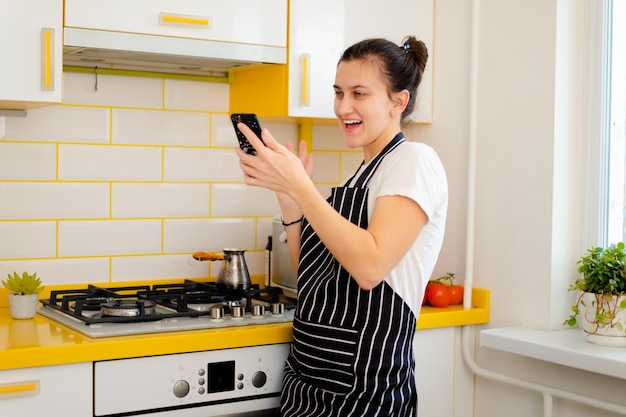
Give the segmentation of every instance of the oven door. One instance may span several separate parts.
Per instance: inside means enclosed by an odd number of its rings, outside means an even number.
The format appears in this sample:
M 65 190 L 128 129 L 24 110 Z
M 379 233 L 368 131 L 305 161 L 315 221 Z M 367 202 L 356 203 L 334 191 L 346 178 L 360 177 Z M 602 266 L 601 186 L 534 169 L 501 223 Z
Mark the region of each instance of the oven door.
M 220 350 L 94 362 L 94 417 L 148 416 L 163 417 L 250 416 L 278 416 L 284 366 L 289 350 L 289 344 L 274 344 Z

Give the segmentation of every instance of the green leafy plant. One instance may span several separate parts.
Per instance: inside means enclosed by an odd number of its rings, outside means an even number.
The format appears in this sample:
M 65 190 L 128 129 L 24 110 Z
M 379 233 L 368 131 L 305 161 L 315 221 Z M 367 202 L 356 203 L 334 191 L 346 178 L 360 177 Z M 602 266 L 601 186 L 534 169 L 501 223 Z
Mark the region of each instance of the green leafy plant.
M 621 295 L 626 295 L 626 244 L 622 241 L 605 248 L 599 247 L 592 247 L 588 249 L 587 254 L 578 260 L 578 271 L 581 276 L 569 286 L 568 291 L 579 291 L 575 301 L 571 308 L 571 314 L 564 324 L 573 327 L 577 326 L 582 307 L 596 311 L 594 317 L 587 315 L 583 318 L 590 324 L 591 334 L 602 328 L 614 328 L 626 334 L 626 326 L 616 319 L 616 313 L 621 309 L 626 309 L 626 299 Z M 585 293 L 593 293 L 595 297 L 590 306 L 586 305 L 584 298 Z
M 24 271 L 21 277 L 16 271 L 12 274 L 8 274 L 8 278 L 6 281 L 2 281 L 3 286 L 10 291 L 14 293 L 24 295 L 37 294 L 41 292 L 44 288 L 41 284 L 40 278 L 38 278 L 36 273 L 32 274 L 28 274 L 28 272 Z

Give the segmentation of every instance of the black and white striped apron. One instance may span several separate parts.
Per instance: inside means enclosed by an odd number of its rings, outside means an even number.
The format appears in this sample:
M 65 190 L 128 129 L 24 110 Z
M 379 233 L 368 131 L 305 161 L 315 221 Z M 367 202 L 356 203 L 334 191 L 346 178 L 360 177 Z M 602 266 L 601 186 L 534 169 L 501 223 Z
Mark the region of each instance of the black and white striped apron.
M 349 274 L 334 258 L 320 240 L 306 219 L 303 226 L 298 278 L 298 303 L 293 324 L 294 340 L 285 370 L 281 400 L 281 413 L 284 417 L 341 416 L 416 416 L 417 403 L 412 342 L 417 319 L 412 311 L 385 281 L 370 291 L 362 290 Z M 399 133 L 369 164 L 351 187 L 354 176 L 346 182 L 346 186 L 334 188 L 328 201 L 340 214 L 363 229 L 368 227 L 367 198 L 367 184 L 384 157 L 405 139 Z

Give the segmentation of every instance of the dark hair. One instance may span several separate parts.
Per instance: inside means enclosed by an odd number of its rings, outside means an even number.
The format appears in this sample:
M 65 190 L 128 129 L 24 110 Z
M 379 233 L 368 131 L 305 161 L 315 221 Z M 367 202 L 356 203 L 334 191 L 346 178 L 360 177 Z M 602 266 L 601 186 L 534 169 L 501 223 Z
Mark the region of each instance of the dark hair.
M 415 107 L 417 89 L 422 79 L 428 57 L 428 52 L 424 42 L 418 40 L 413 36 L 407 36 L 400 47 L 387 40 L 381 38 L 367 39 L 354 44 L 345 50 L 339 61 L 363 60 L 370 59 L 379 63 L 381 70 L 387 81 L 388 87 L 391 92 L 398 92 L 406 89 L 411 94 L 408 103 L 402 115 L 402 120 L 412 113 Z

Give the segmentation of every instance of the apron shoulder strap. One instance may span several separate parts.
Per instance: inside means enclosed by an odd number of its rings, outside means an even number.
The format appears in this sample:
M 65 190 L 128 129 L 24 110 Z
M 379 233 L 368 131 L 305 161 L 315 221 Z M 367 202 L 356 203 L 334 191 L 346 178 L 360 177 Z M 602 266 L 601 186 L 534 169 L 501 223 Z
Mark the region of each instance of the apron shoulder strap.
M 355 187 L 364 188 L 386 155 L 392 151 L 398 146 L 405 141 L 405 139 L 402 133 L 398 133 L 385 147 L 370 163 L 361 174 L 355 183 Z M 349 184 L 352 178 L 346 183 Z M 362 162 L 361 166 L 364 164 Z

